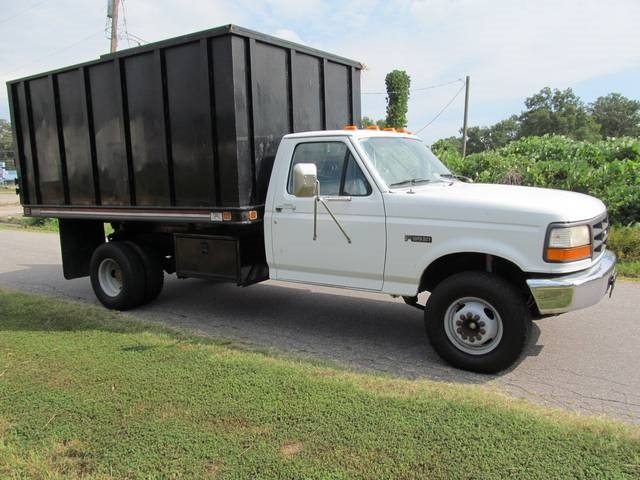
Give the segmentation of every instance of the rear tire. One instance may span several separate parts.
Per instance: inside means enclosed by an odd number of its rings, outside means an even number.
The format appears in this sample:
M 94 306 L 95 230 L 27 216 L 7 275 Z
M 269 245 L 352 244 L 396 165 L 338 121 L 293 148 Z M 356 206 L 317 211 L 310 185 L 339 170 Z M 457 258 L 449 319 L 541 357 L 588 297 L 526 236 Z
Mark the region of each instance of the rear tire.
M 477 271 L 468 271 L 453 275 L 440 283 L 430 295 L 425 310 L 425 325 L 428 337 L 433 347 L 442 358 L 455 367 L 479 373 L 495 373 L 510 367 L 521 355 L 527 343 L 531 326 L 530 314 L 524 298 L 514 286 L 499 276 Z
M 143 302 L 146 288 L 146 278 L 144 265 L 137 252 L 124 242 L 114 241 L 115 242 L 104 243 L 95 250 L 90 261 L 90 275 L 92 287 L 97 298 L 106 308 L 118 310 L 128 310 L 136 307 Z
M 139 256 L 144 266 L 146 281 L 146 286 L 144 296 L 142 303 L 145 304 L 155 300 L 162 291 L 164 280 L 164 273 L 161 256 L 153 247 L 140 245 L 132 241 L 123 242 L 132 248 Z

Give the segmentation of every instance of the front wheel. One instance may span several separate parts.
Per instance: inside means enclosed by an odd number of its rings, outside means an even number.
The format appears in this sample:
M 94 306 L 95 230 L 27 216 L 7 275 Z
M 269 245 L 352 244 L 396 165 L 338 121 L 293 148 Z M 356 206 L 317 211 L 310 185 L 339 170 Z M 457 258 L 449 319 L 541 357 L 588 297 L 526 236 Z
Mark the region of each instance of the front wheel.
M 526 346 L 530 330 L 530 314 L 523 297 L 513 285 L 498 276 L 483 272 L 470 271 L 456 274 L 446 279 L 437 286 L 429 297 L 425 310 L 425 324 L 428 337 L 431 343 L 440 356 L 454 366 L 467 370 L 483 373 L 495 373 L 511 366 L 519 357 Z

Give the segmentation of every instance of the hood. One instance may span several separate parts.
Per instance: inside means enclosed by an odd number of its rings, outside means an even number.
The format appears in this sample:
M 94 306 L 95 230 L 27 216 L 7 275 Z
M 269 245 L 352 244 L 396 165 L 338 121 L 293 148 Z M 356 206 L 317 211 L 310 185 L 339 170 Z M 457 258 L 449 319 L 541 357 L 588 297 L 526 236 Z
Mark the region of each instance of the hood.
M 393 192 L 407 197 L 407 206 L 420 204 L 423 217 L 428 204 L 428 218 L 436 218 L 530 225 L 554 222 L 589 220 L 605 212 L 607 207 L 598 199 L 588 195 L 568 191 L 530 187 L 490 184 L 476 184 L 460 182 L 440 182 Z M 407 213 L 416 214 L 409 207 Z

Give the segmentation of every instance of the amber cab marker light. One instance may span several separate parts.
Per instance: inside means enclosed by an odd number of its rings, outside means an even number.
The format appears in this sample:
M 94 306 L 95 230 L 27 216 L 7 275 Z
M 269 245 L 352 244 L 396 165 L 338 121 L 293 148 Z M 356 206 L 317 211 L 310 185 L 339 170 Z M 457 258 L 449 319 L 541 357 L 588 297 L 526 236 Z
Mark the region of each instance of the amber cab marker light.
M 370 125 L 366 127 L 369 130 L 375 130 L 379 131 L 381 129 L 376 125 Z
M 591 257 L 591 245 L 585 245 L 581 246 L 568 248 L 547 248 L 546 255 L 548 261 L 565 262 L 575 261 L 585 259 Z
M 232 215 L 230 211 L 224 211 L 222 217 L 223 215 L 223 221 L 228 221 L 232 220 Z
M 253 210 L 251 210 L 248 212 L 248 216 L 249 220 L 257 220 L 258 216 L 257 211 Z
M 392 127 L 385 127 L 383 130 L 385 131 L 396 132 L 396 129 Z
M 343 130 L 358 130 L 358 127 L 354 125 L 345 125 L 343 128 Z

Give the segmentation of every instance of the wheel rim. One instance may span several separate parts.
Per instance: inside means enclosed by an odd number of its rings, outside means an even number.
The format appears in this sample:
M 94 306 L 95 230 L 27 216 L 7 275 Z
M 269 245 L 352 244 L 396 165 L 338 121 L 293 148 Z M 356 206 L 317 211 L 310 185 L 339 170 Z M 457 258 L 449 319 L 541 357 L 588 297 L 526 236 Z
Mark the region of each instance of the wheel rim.
M 98 270 L 98 278 L 102 291 L 107 295 L 111 297 L 115 297 L 120 294 L 122 287 L 122 270 L 116 261 L 106 257 L 100 264 Z
M 445 331 L 449 339 L 459 350 L 472 355 L 482 355 L 493 351 L 499 344 L 503 334 L 503 323 L 498 311 L 488 302 L 482 299 L 474 297 L 465 297 L 452 302 L 445 314 Z

